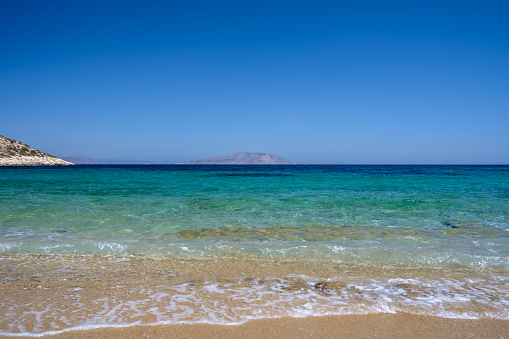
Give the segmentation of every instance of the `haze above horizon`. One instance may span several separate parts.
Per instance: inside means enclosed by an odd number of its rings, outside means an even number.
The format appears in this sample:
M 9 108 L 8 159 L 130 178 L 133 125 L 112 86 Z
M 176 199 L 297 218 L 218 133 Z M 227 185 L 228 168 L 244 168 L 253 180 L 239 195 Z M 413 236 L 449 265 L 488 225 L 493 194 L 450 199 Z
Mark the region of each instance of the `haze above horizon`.
M 173 163 L 243 152 L 273 153 L 301 164 L 323 163 L 352 164 L 509 164 L 509 3 L 498 1 L 428 1 L 419 3 L 406 1 L 270 1 L 147 1 L 20 1 L 0 3 L 0 34 L 2 45 L 0 56 L 0 134 L 57 156 L 71 153 L 93 158 L 114 159 L 137 159 L 154 163 Z

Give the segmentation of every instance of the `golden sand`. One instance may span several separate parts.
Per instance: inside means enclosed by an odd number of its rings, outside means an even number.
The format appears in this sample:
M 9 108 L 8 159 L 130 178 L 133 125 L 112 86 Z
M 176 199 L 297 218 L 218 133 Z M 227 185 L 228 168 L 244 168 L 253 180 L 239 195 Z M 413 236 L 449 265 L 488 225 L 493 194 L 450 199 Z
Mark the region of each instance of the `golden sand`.
M 100 315 L 103 307 L 95 301 L 113 297 L 119 300 L 150 300 L 142 293 L 152 289 L 162 289 L 186 283 L 188 288 L 203 291 L 203 303 L 214 309 L 213 302 L 220 301 L 203 288 L 207 281 L 242 288 L 250 286 L 254 276 L 268 285 L 276 279 L 284 276 L 288 285 L 281 290 L 281 296 L 309 289 L 325 295 L 351 291 L 350 282 L 360 277 L 377 278 L 402 277 L 406 276 L 436 278 L 446 274 L 440 270 L 391 266 L 375 267 L 368 265 L 350 265 L 299 261 L 239 259 L 222 260 L 208 259 L 161 259 L 131 256 L 127 257 L 65 256 L 24 256 L 20 258 L 5 256 L 0 260 L 1 298 L 9 300 L 0 310 L 0 314 L 18 314 L 13 319 L 19 320 L 25 331 L 38 333 L 72 327 L 58 322 L 58 316 L 33 331 L 33 320 L 23 316 L 26 307 L 34 308 L 29 301 L 38 299 L 40 309 L 61 310 L 60 314 L 64 317 L 81 312 Z M 428 338 L 432 337 L 445 338 L 509 338 L 509 320 L 491 319 L 470 320 L 441 318 L 414 314 L 420 311 L 412 313 L 324 316 L 300 318 L 270 318 L 255 320 L 239 325 L 212 325 L 206 324 L 174 325 L 149 325 L 69 331 L 43 337 L 52 338 L 279 338 Z M 139 315 L 133 315 L 127 323 L 136 321 L 147 324 L 159 322 L 149 311 L 155 307 L 168 304 L 167 300 L 160 303 L 153 301 L 139 307 Z M 432 293 L 409 284 L 398 283 L 397 287 L 405 290 L 408 298 L 418 297 L 424 293 Z M 310 285 L 291 275 L 297 273 L 317 277 L 317 283 Z M 228 299 L 225 305 L 234 306 L 249 302 L 244 300 Z M 459 269 L 454 272 L 455 277 L 471 276 L 472 272 L 463 272 Z M 482 314 L 490 310 L 482 308 L 476 309 L 468 308 L 476 314 Z M 80 306 L 76 306 L 73 297 L 76 293 L 81 295 Z M 8 332 L 9 325 L 5 318 L 1 330 Z M 247 304 L 248 309 L 257 305 Z M 330 280 L 331 276 L 342 279 Z
M 489 319 L 476 320 L 450 319 L 399 313 L 391 314 L 353 315 L 294 318 L 266 319 L 254 320 L 241 325 L 213 325 L 203 324 L 181 325 L 162 325 L 134 326 L 118 328 L 104 328 L 80 331 L 71 331 L 53 335 L 43 336 L 49 339 L 64 339 L 71 338 L 75 339 L 162 338 L 308 338 L 411 338 L 415 339 L 424 338 L 509 338 L 509 320 Z M 9 338 L 21 338 L 19 337 L 5 337 Z

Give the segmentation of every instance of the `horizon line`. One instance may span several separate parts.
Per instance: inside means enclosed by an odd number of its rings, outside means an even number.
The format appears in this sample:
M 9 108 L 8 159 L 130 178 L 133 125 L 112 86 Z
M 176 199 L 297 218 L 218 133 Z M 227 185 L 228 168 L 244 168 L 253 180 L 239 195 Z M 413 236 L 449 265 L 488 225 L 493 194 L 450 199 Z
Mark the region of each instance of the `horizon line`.
M 211 166 L 229 166 L 233 165 L 238 166 L 309 166 L 313 165 L 318 166 L 324 165 L 327 166 L 509 166 L 509 163 L 306 163 L 284 164 L 207 164 L 185 163 L 170 163 L 144 162 L 136 163 L 75 163 L 75 165 L 101 165 L 108 166 L 115 165 L 119 166 L 140 165 L 180 165 L 200 166 L 204 165 Z

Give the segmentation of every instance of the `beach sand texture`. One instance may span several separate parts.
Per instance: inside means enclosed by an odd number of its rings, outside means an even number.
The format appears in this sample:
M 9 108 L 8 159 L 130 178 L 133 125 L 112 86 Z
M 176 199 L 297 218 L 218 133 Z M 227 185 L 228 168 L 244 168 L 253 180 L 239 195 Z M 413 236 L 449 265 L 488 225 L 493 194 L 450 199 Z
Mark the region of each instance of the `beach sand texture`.
M 2 288 L 4 297 L 8 296 L 9 304 L 20 306 L 2 310 L 2 314 L 20 313 L 12 318 L 20 322 L 29 333 L 35 330 L 37 311 L 30 318 L 25 315 L 38 309 L 45 311 L 47 321 L 39 321 L 38 333 L 50 338 L 309 338 L 468 338 L 509 338 L 509 320 L 484 318 L 480 319 L 470 319 L 446 318 L 414 314 L 420 311 L 414 307 L 411 314 L 405 312 L 301 317 L 277 317 L 252 320 L 242 324 L 226 325 L 197 323 L 189 324 L 149 325 L 157 323 L 153 309 L 162 306 L 160 302 L 140 291 L 154 289 L 162 284 L 180 284 L 185 281 L 193 285 L 193 289 L 207 289 L 214 284 L 202 286 L 204 279 L 215 275 L 217 282 L 242 289 L 250 280 L 240 278 L 256 274 L 270 284 L 274 276 L 285 276 L 293 272 L 324 277 L 312 287 L 298 279 L 289 279 L 275 300 L 284 296 L 299 293 L 306 289 L 322 289 L 324 295 L 331 298 L 335 295 L 333 289 L 344 291 L 350 289 L 347 284 L 326 282 L 324 278 L 338 272 L 349 272 L 353 275 L 378 277 L 408 274 L 432 276 L 434 271 L 399 269 L 395 267 L 378 268 L 367 266 L 353 266 L 321 264 L 315 262 L 238 260 L 221 261 L 204 259 L 200 260 L 130 258 L 75 256 L 51 256 L 47 257 L 27 256 L 23 260 L 3 258 L 2 263 L 3 271 L 24 272 L 11 281 L 4 281 Z M 81 313 L 81 317 L 88 318 L 95 313 L 99 319 L 102 313 L 106 320 L 115 306 L 115 297 L 123 300 L 115 318 L 130 317 L 128 323 L 136 322 L 147 325 L 122 326 L 122 321 L 115 325 L 116 320 L 112 321 L 112 327 L 92 328 L 67 331 L 62 323 L 63 332 L 52 334 L 51 328 L 60 323 L 59 319 L 69 319 Z M 221 309 L 221 297 L 211 291 L 209 300 L 202 299 L 202 307 L 218 301 Z M 223 303 L 233 308 L 248 304 L 244 301 L 231 298 Z M 130 299 L 137 302 L 144 299 L 148 302 L 136 305 L 135 312 L 127 306 Z M 104 310 L 101 300 L 110 302 L 108 311 Z M 191 300 L 187 305 L 199 312 L 200 305 L 193 305 Z M 365 298 L 358 298 L 359 306 L 366 302 Z M 77 292 L 82 298 L 73 299 Z M 181 272 L 177 275 L 172 275 L 167 272 Z M 254 310 L 258 301 L 252 301 Z M 209 305 L 207 310 L 213 310 L 214 306 Z M 9 326 L 4 318 L 3 326 Z
M 453 319 L 397 313 L 397 314 L 350 315 L 296 318 L 265 319 L 255 320 L 239 325 L 213 325 L 205 324 L 134 326 L 117 328 L 103 328 L 79 331 L 71 331 L 43 337 L 50 339 L 62 339 L 73 338 L 77 339 L 158 338 L 416 338 L 509 338 L 509 321 L 497 319 L 467 320 L 463 319 Z M 21 338 L 18 336 L 8 336 L 7 338 Z

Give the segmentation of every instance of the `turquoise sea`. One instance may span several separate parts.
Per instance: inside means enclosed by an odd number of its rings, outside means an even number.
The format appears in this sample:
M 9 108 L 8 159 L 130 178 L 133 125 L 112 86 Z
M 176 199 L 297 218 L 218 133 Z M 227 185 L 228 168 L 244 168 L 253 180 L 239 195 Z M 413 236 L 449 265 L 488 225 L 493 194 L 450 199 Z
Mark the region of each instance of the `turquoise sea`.
M 82 328 L 164 323 L 195 323 L 239 324 L 254 318 L 388 312 L 405 312 L 455 318 L 509 318 L 509 166 L 395 166 L 299 165 L 277 166 L 133 165 L 105 166 L 82 165 L 66 167 L 23 167 L 0 168 L 0 280 L 3 291 L 0 296 L 0 334 L 37 335 Z

